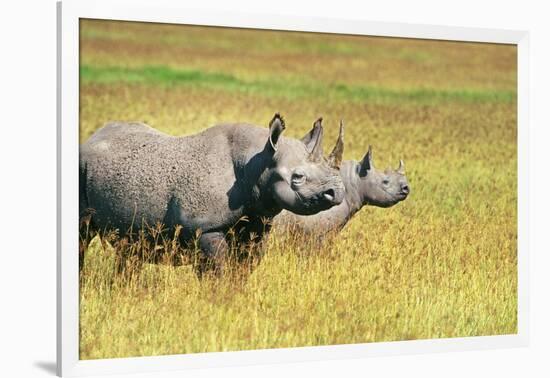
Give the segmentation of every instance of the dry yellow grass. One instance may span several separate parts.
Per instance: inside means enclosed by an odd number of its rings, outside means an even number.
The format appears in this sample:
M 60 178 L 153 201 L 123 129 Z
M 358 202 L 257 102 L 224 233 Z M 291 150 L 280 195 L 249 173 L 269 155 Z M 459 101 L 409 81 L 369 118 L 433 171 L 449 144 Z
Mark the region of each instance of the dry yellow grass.
M 276 110 L 286 116 L 289 136 L 301 137 L 319 115 L 323 115 L 327 140 L 336 139 L 339 118 L 346 120 L 346 159 L 361 159 L 369 144 L 374 145 L 375 163 L 383 167 L 404 158 L 412 192 L 406 201 L 390 209 L 364 208 L 337 238 L 318 249 L 302 237 L 276 230 L 269 240 L 265 257 L 251 273 L 239 271 L 221 279 L 197 279 L 189 265 L 141 264 L 134 259 L 126 273 L 116 273 L 117 256 L 122 250 L 119 238 L 110 241 L 118 249 L 102 248 L 97 238 L 88 246 L 81 278 L 80 357 L 84 359 L 331 344 L 516 333 L 517 327 L 517 296 L 516 49 L 512 46 L 270 32 L 87 21 L 82 26 L 81 143 L 108 120 L 140 120 L 172 135 L 190 134 L 222 121 L 243 121 L 265 125 Z

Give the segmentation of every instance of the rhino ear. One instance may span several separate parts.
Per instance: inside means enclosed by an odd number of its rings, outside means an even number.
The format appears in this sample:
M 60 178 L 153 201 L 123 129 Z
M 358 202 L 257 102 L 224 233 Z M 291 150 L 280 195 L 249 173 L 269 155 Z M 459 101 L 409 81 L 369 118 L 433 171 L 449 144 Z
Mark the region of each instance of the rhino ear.
M 321 127 L 322 123 L 322 117 L 315 121 L 312 129 L 301 138 L 301 140 L 306 146 L 306 147 L 310 146 L 311 143 L 313 138 L 316 131 L 316 128 Z M 307 150 L 311 152 L 313 148 L 313 147 Z
M 344 125 L 341 119 L 340 126 L 339 135 L 336 144 L 328 158 L 329 165 L 334 168 L 339 168 L 341 164 L 344 148 Z
M 372 146 L 369 145 L 368 150 L 366 154 L 363 158 L 360 163 L 360 170 L 359 175 L 362 176 L 366 176 L 369 170 L 370 170 L 374 167 L 373 163 L 372 150 Z
M 277 143 L 280 136 L 285 128 L 285 123 L 283 117 L 277 112 L 272 119 L 269 124 L 269 133 L 268 144 L 273 151 L 273 152 L 277 151 Z
M 322 118 L 318 118 L 320 119 L 316 120 L 311 130 L 301 140 L 305 145 L 307 150 L 310 154 L 310 159 L 314 161 L 321 161 L 323 154 L 322 145 L 323 133 L 322 122 Z

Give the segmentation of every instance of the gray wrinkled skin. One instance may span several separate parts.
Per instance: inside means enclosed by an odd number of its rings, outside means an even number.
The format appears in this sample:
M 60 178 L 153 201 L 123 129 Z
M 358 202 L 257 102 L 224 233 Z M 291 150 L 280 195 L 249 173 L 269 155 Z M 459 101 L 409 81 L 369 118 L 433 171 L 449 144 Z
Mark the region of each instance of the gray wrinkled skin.
M 340 173 L 346 189 L 345 197 L 341 204 L 311 216 L 301 216 L 284 211 L 274 219 L 274 227 L 285 227 L 291 230 L 312 234 L 320 235 L 328 232 L 341 230 L 347 223 L 363 206 L 368 205 L 380 207 L 390 207 L 407 198 L 410 188 L 404 170 L 404 166 L 402 160 L 397 170 L 388 169 L 384 171 L 376 169 L 373 164 L 371 147 L 360 162 L 352 161 L 343 161 Z
M 344 195 L 344 186 L 336 168 L 322 158 L 322 127 L 320 118 L 303 141 L 280 136 L 285 127 L 283 119 L 276 113 L 268 129 L 246 124 L 227 124 L 211 127 L 196 135 L 180 137 L 168 136 L 142 123 L 111 123 L 96 132 L 80 149 L 80 213 L 92 212 L 92 226 L 101 229 L 117 229 L 123 234 L 132 233 L 146 225 L 152 226 L 161 221 L 169 230 L 178 224 L 183 226 L 182 241 L 186 242 L 199 235 L 199 247 L 216 269 L 227 249 L 227 234 L 230 229 L 236 232 L 243 243 L 259 242 L 269 229 L 270 220 L 283 209 L 303 215 L 313 214 L 341 203 Z

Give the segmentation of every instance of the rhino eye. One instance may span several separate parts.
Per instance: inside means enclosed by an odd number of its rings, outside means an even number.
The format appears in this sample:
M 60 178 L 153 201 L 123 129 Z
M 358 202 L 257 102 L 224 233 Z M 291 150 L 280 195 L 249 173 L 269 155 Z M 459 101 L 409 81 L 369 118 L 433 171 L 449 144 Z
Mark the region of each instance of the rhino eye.
M 300 185 L 304 183 L 305 181 L 305 175 L 301 173 L 296 172 L 294 173 L 293 174 L 291 180 L 292 180 L 292 184 L 296 185 Z
M 382 180 L 383 185 L 389 185 L 389 179 L 386 178 Z

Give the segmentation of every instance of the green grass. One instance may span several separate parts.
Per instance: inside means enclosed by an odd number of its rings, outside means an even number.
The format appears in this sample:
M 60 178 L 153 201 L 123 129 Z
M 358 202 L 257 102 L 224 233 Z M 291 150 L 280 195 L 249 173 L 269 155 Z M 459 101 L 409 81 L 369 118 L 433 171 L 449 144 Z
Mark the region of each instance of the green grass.
M 96 67 L 84 65 L 80 67 L 80 78 L 85 83 L 99 83 L 103 84 L 124 83 L 134 83 L 154 85 L 182 85 L 233 92 L 237 91 L 265 96 L 272 96 L 287 97 L 292 99 L 313 97 L 322 94 L 330 93 L 331 98 L 343 101 L 411 101 L 427 103 L 445 101 L 482 102 L 513 102 L 516 98 L 516 93 L 511 91 L 477 90 L 441 90 L 433 89 L 395 90 L 364 86 L 352 86 L 344 84 L 334 84 L 330 85 L 280 82 L 275 79 L 260 81 L 249 81 L 241 80 L 234 76 L 222 73 L 193 70 L 180 70 L 162 66 L 146 66 L 138 68 L 114 67 Z
M 301 137 L 319 115 L 324 117 L 326 152 L 338 134 L 338 121 L 343 117 L 346 125 L 345 159 L 360 159 L 373 144 L 375 165 L 382 168 L 404 159 L 412 192 L 407 200 L 389 209 L 367 207 L 357 214 L 337 237 L 319 248 L 305 237 L 275 230 L 269 239 L 265 256 L 255 267 L 230 263 L 230 275 L 198 280 L 192 269 L 193 257 L 173 240 L 129 243 L 110 232 L 92 240 L 83 239 L 84 267 L 80 276 L 80 358 L 87 359 L 434 338 L 510 334 L 517 333 L 517 155 L 516 50 L 514 46 L 295 33 L 266 32 L 96 21 L 81 22 L 80 141 L 84 142 L 108 120 L 141 121 L 172 135 L 190 135 L 220 122 L 248 122 L 266 126 L 275 111 L 282 112 L 287 122 L 286 136 Z M 170 258 L 159 264 L 148 264 L 141 256 L 163 249 Z

